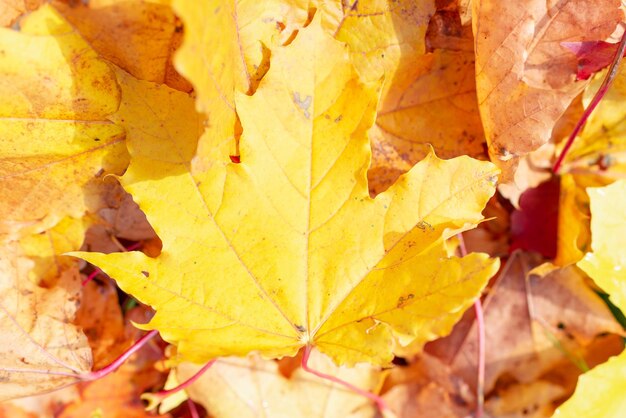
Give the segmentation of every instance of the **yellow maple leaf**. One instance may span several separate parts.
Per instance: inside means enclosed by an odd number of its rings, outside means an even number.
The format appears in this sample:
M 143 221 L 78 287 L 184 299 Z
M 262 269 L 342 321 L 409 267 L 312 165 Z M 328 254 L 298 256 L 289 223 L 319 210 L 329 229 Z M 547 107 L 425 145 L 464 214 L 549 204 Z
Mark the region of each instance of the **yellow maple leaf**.
M 119 93 L 114 73 L 52 7 L 46 5 L 23 20 L 21 32 L 0 28 L 0 135 L 0 153 L 3 157 L 0 163 L 0 234 L 14 234 L 23 227 L 36 232 L 49 228 L 66 216 L 82 217 L 90 201 L 89 187 L 95 176 L 103 171 L 121 173 L 127 164 L 127 154 L 123 143 L 124 133 L 122 129 L 106 119 L 106 115 L 115 112 L 119 103 Z
M 584 253 L 583 246 L 587 245 L 590 239 L 589 232 L 589 218 L 588 213 L 585 213 L 584 208 L 588 207 L 588 198 L 583 188 L 579 187 L 578 183 L 587 179 L 578 177 L 568 173 L 561 176 L 560 187 L 558 224 L 557 245 L 557 255 L 555 260 L 555 264 L 562 266 L 575 263 L 583 257 Z
M 223 164 L 224 154 L 205 172 L 188 163 L 191 145 L 173 140 L 166 134 L 131 148 L 132 162 L 121 182 L 141 206 L 163 242 L 163 251 L 155 260 L 137 252 L 111 254 L 73 253 L 102 268 L 119 282 L 120 287 L 156 309 L 156 315 L 145 328 L 158 329 L 164 339 L 178 346 L 179 359 L 200 362 L 224 355 L 243 355 L 256 350 L 269 357 L 293 356 L 303 345 L 315 346 L 342 365 L 360 362 L 386 363 L 391 360 L 394 340 L 404 344 L 420 339 L 426 341 L 447 332 L 475 298 L 499 265 L 482 253 L 460 258 L 448 257 L 442 242 L 453 234 L 472 227 L 482 219 L 481 210 L 493 193 L 498 170 L 490 163 L 463 157 L 444 162 L 431 154 L 375 200 L 369 197 L 366 176 L 370 155 L 366 131 L 374 121 L 378 86 L 362 83 L 351 64 L 347 47 L 326 33 L 316 18 L 289 46 L 273 50 L 271 67 L 253 96 L 236 95 L 236 106 L 244 131 L 241 146 L 241 164 Z M 224 180 L 223 193 L 213 193 L 215 182 Z M 170 144 L 169 153 L 158 150 L 157 141 Z
M 610 299 L 622 310 L 626 310 L 626 255 L 623 250 L 626 246 L 626 186 L 626 180 L 620 180 L 606 187 L 588 188 L 591 210 L 592 251 L 576 264 L 590 275 L 597 284 L 610 295 Z M 576 393 L 555 412 L 554 417 L 618 418 L 626 416 L 626 404 L 622 392 L 625 383 L 626 369 L 626 351 L 580 377 Z

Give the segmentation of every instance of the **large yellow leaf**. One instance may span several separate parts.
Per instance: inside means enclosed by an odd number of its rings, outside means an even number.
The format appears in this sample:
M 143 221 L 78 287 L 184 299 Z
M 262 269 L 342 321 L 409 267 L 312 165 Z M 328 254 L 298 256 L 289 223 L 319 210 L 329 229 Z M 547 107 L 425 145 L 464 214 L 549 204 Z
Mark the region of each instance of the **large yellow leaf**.
M 65 216 L 81 217 L 87 208 L 90 197 L 88 186 L 104 171 L 121 173 L 127 162 L 123 130 L 106 119 L 106 115 L 116 111 L 119 101 L 119 92 L 113 71 L 51 7 L 45 6 L 22 21 L 22 32 L 0 28 L 0 153 L 3 157 L 0 163 L 0 233 L 14 233 L 22 226 L 37 232 L 52 226 Z
M 223 158 L 213 161 L 214 170 L 198 172 L 188 160 L 195 143 L 172 142 L 167 133 L 149 141 L 130 137 L 132 162 L 121 183 L 133 195 L 164 243 L 162 252 L 156 260 L 137 252 L 112 254 L 80 253 L 81 257 L 103 268 L 127 292 L 156 308 L 156 315 L 146 327 L 157 329 L 166 340 L 178 345 L 179 359 L 200 362 L 223 355 L 244 355 L 256 349 L 266 356 L 294 355 L 303 345 L 314 345 L 340 363 L 352 364 L 361 361 L 385 363 L 391 360 L 394 337 L 406 344 L 418 338 L 426 341 L 449 331 L 461 312 L 472 303 L 499 264 L 482 253 L 461 258 L 447 257 L 442 240 L 481 221 L 481 209 L 493 193 L 498 170 L 490 163 L 463 157 L 444 162 L 431 154 L 376 200 L 369 197 L 366 176 L 370 155 L 366 131 L 374 121 L 377 93 L 376 85 L 363 84 L 354 70 L 346 46 L 326 34 L 316 19 L 289 46 L 273 51 L 271 67 L 254 96 L 237 95 L 236 104 L 243 128 L 241 164 L 223 164 Z M 214 183 L 225 177 L 224 194 L 213 193 Z
M 609 294 L 611 299 L 622 311 L 626 311 L 626 254 L 624 250 L 626 243 L 626 180 L 620 180 L 608 186 L 599 188 L 588 188 L 592 217 L 591 221 L 592 243 L 593 252 L 587 253 L 583 259 L 577 265 L 591 276 L 598 285 Z M 626 403 L 622 392 L 624 387 L 626 372 L 626 351 L 580 377 L 575 394 L 567 402 L 556 411 L 554 417 L 619 418 L 626 416 Z

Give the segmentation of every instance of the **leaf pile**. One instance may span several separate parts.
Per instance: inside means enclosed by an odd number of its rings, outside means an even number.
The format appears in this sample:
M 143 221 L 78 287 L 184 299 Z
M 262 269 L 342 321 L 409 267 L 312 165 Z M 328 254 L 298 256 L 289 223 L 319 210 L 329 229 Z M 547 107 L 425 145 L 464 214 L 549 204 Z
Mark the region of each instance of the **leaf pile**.
M 618 391 L 623 367 L 622 350 L 625 258 L 624 143 L 624 69 L 577 139 L 558 176 L 549 173 L 565 139 L 602 82 L 604 62 L 581 67 L 579 49 L 613 42 L 625 17 L 619 1 L 522 2 L 405 0 L 272 0 L 263 2 L 166 0 L 0 1 L 0 62 L 0 270 L 1 400 L 48 394 L 0 404 L 0 416 L 62 416 L 369 417 L 379 414 L 369 399 L 306 372 L 298 363 L 312 351 L 310 367 L 383 397 L 395 416 L 465 417 L 483 408 L 493 417 L 595 416 L 620 417 L 625 411 Z M 164 400 L 157 412 L 144 411 L 139 397 L 188 380 L 204 363 L 218 358 L 216 364 L 182 392 Z M 91 382 L 92 371 L 104 369 L 143 335 L 135 327 L 160 333 L 115 373 Z M 486 363 L 484 379 L 477 379 L 481 355 Z M 473 314 L 482 298 L 484 322 Z

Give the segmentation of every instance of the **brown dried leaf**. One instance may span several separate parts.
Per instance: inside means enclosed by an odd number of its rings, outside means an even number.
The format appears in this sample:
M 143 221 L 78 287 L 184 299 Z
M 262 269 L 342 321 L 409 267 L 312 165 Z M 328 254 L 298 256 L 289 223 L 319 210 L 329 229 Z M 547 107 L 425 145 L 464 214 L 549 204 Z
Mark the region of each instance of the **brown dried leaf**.
M 451 373 L 450 367 L 439 359 L 422 352 L 408 367 L 396 367 L 392 369 L 383 387 L 383 397 L 391 409 L 397 414 L 398 418 L 410 418 L 419 416 L 421 418 L 461 418 L 469 415 L 474 401 L 474 395 L 470 392 L 466 383 Z
M 91 352 L 86 337 L 72 322 L 77 307 L 80 288 L 80 277 L 76 268 L 71 268 L 63 272 L 55 286 L 45 289 L 37 286 L 27 278 L 27 274 L 34 263 L 21 255 L 15 244 L 8 244 L 1 248 L 0 269 L 0 340 L 4 341 L 0 346 L 0 399 L 7 399 L 41 393 L 59 388 L 77 381 L 73 375 L 90 371 L 92 363 Z
M 175 89 L 188 92 L 192 90 L 192 85 L 179 75 L 174 68 L 172 62 L 173 53 L 182 40 L 182 25 L 175 16 L 169 5 L 146 0 L 92 0 L 86 5 L 81 2 L 74 2 L 69 5 L 56 1 L 54 5 L 85 39 L 96 52 L 139 79 L 166 84 Z
M 467 154 L 473 157 L 483 155 L 484 138 L 475 94 L 474 57 L 470 32 L 461 28 L 457 11 L 443 12 L 430 19 L 435 12 L 434 1 L 401 0 L 389 2 L 352 2 L 348 5 L 344 2 L 340 10 L 329 11 L 328 3 L 325 10 L 326 24 L 336 38 L 350 46 L 353 62 L 363 80 L 373 82 L 385 78 L 378 108 L 376 124 L 370 131 L 373 153 L 371 168 L 368 174 L 371 192 L 375 195 L 385 190 L 402 174 L 427 155 L 432 145 L 437 153 L 445 159 Z M 427 53 L 425 38 L 428 29 L 429 46 L 436 49 Z
M 423 56 L 412 62 L 411 70 L 403 72 L 403 77 L 397 77 L 391 82 L 397 85 L 397 90 L 392 90 L 383 98 L 378 110 L 376 124 L 370 132 L 370 137 L 374 151 L 371 169 L 369 173 L 370 187 L 375 194 L 385 190 L 397 177 L 427 155 L 431 146 L 444 158 L 451 158 L 461 155 L 476 157 L 483 155 L 483 133 L 475 93 L 473 52 L 437 50 Z
M 619 0 L 601 0 L 590 2 L 586 0 L 555 1 L 530 0 L 507 2 L 495 0 L 473 1 L 473 27 L 475 36 L 477 91 L 479 105 L 492 160 L 504 169 L 504 178 L 510 180 L 520 157 L 536 149 L 549 140 L 555 124 L 573 100 L 582 90 L 586 84 L 575 81 L 576 69 L 576 57 L 559 44 L 564 41 L 601 40 L 608 38 L 623 18 Z
M 125 336 L 124 321 L 118 300 L 117 289 L 111 280 L 92 280 L 83 287 L 81 304 L 76 314 L 75 324 L 81 327 L 88 339 L 94 357 L 94 369 L 98 370 L 109 364 L 119 355 L 123 352 L 127 345 Z
M 486 402 L 485 409 L 489 412 L 491 416 L 501 418 L 547 418 L 551 416 L 554 411 L 554 407 L 553 402 L 567 394 L 563 386 L 540 379 L 529 383 L 514 385 L 503 390 Z
M 595 293 L 585 285 L 583 274 L 574 266 L 559 269 L 551 268 L 540 276 L 535 274 L 528 276 L 531 269 L 540 263 L 539 257 L 516 251 L 503 269 L 498 280 L 484 301 L 486 340 L 486 361 L 485 392 L 491 391 L 500 377 L 506 374 L 513 376 L 518 382 L 529 383 L 568 357 L 578 362 L 584 355 L 585 349 L 597 335 L 607 332 L 621 333 L 621 328 L 607 307 Z M 477 332 L 475 323 L 468 327 L 467 323 L 457 325 L 451 336 L 430 345 L 428 350 L 449 361 L 455 374 L 462 377 L 473 387 L 475 383 L 477 351 Z

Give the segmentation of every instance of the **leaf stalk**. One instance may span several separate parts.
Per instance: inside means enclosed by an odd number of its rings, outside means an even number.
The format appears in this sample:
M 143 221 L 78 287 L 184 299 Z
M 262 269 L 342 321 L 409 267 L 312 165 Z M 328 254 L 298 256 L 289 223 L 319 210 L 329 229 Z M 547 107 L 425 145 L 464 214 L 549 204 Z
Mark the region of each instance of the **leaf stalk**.
M 619 65 L 626 49 L 626 30 L 625 30 L 620 41 L 618 48 L 608 72 L 604 79 L 602 84 L 594 96 L 588 107 L 585 110 L 575 126 L 558 158 L 553 167 L 553 173 L 557 173 L 560 169 L 566 155 L 572 146 L 575 139 L 584 126 L 586 122 L 601 100 L 605 96 L 617 75 L 619 69 Z
M 375 403 L 380 412 L 384 412 L 386 410 L 390 410 L 383 398 L 368 391 L 360 388 L 348 382 L 337 377 L 310 368 L 308 364 L 312 348 L 312 345 L 306 345 L 302 359 L 301 366 L 303 370 L 323 379 L 339 384 L 347 388 L 357 394 L 366 397 Z

